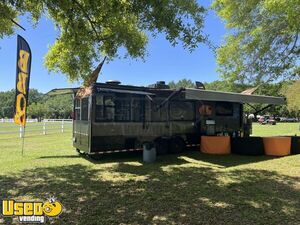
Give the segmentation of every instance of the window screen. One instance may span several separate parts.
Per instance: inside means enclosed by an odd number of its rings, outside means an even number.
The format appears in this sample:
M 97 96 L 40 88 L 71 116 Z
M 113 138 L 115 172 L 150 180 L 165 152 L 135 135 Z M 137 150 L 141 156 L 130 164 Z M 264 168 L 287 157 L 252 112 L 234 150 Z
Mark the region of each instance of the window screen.
M 86 121 L 88 120 L 88 108 L 89 98 L 83 98 L 81 101 L 81 120 Z
M 98 94 L 95 98 L 96 111 L 95 114 L 95 122 L 108 121 L 127 122 L 131 121 L 135 122 L 139 122 L 143 121 L 145 112 L 144 109 L 145 105 L 144 98 L 145 97 L 128 94 L 108 94 L 102 93 L 104 94 Z
M 144 98 L 142 97 L 133 97 L 131 103 L 131 120 L 134 122 L 139 122 L 143 121 L 144 115 L 144 109 L 143 111 L 144 105 Z
M 195 111 L 193 102 L 189 102 L 178 101 L 174 102 L 171 102 L 170 105 L 170 116 L 171 120 L 180 121 L 182 121 L 193 120 L 195 115 Z
M 233 104 L 228 102 L 216 102 L 216 115 L 219 116 L 232 116 L 233 114 Z
M 75 99 L 75 103 L 74 114 L 74 120 L 80 120 L 80 108 L 81 110 L 80 105 L 80 99 Z
M 122 95 L 117 97 L 115 103 L 115 120 L 118 121 L 129 121 L 131 120 L 130 116 L 131 100 L 130 96 Z
M 115 115 L 115 99 L 114 95 L 97 95 L 96 98 L 96 107 L 95 118 L 96 122 L 103 121 L 114 121 Z
M 154 122 L 166 121 L 167 119 L 167 111 L 168 113 L 167 108 L 168 110 L 167 105 L 168 104 L 166 104 L 158 109 L 157 110 L 157 105 L 158 107 L 159 103 L 155 104 L 156 103 L 152 103 L 151 108 L 151 120 Z

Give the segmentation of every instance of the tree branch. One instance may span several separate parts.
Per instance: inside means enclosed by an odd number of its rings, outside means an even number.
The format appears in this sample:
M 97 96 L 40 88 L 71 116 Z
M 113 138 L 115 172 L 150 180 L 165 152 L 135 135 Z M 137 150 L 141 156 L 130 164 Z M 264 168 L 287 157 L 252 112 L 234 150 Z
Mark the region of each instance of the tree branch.
M 73 0 L 73 1 L 80 9 L 81 10 L 88 21 L 92 28 L 92 29 L 94 32 L 98 40 L 98 41 L 102 41 L 106 39 L 100 38 L 100 37 L 94 25 L 94 23 L 91 18 L 90 18 L 88 14 L 84 8 L 77 0 Z

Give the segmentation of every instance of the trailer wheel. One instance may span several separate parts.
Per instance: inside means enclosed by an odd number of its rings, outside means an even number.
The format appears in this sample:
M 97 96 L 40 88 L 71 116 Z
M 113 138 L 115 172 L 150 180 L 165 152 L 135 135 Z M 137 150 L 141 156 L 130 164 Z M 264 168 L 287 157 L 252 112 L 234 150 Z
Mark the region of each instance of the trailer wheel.
M 154 141 L 154 142 L 157 154 L 158 155 L 163 155 L 167 154 L 168 150 L 168 144 L 169 144 L 167 139 L 159 138 Z
M 186 147 L 186 145 L 184 141 L 181 137 L 175 137 L 170 139 L 169 152 L 172 153 L 180 153 L 184 151 Z

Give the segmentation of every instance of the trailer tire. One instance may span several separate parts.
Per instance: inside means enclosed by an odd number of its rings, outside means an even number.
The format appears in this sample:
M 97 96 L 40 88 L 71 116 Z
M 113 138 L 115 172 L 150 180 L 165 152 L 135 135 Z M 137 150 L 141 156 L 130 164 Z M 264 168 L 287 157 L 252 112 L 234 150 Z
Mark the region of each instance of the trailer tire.
M 173 137 L 175 138 L 171 138 L 169 148 L 169 152 L 174 154 L 183 152 L 186 148 L 186 144 L 182 138 L 180 137 Z
M 157 154 L 158 155 L 164 155 L 168 153 L 168 144 L 169 144 L 167 139 L 159 138 L 154 141 L 154 142 Z

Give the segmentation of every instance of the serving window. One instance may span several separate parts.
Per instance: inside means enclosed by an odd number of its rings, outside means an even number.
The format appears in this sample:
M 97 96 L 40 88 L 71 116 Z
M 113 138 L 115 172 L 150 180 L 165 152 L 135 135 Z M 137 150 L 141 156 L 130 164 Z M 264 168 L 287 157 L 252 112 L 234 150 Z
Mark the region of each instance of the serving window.
M 216 115 L 219 116 L 233 116 L 233 104 L 228 102 L 216 102 Z
M 166 103 L 164 106 L 158 108 L 158 105 L 163 101 L 157 101 L 157 103 L 151 102 L 151 121 L 154 122 L 162 122 L 167 121 L 168 117 L 167 119 L 168 110 L 167 105 Z
M 144 116 L 144 106 L 143 102 L 144 98 L 143 97 L 127 94 L 97 94 L 95 101 L 96 106 L 95 121 L 98 122 L 105 121 L 128 122 L 132 121 L 133 122 L 139 122 L 143 120 Z
M 117 96 L 115 100 L 115 121 L 119 121 L 118 122 L 122 121 L 126 122 L 131 120 L 131 97 L 127 95 L 123 95 L 121 96 Z
M 195 116 L 195 107 L 193 102 L 177 101 L 175 101 L 170 103 L 170 119 L 176 121 L 185 121 L 194 120 Z
M 97 95 L 96 98 L 96 111 L 95 120 L 96 122 L 103 121 L 113 121 L 115 116 L 115 105 L 114 101 L 115 97 L 112 95 Z

